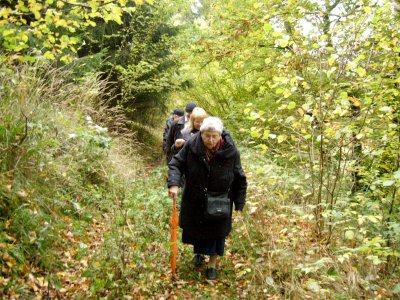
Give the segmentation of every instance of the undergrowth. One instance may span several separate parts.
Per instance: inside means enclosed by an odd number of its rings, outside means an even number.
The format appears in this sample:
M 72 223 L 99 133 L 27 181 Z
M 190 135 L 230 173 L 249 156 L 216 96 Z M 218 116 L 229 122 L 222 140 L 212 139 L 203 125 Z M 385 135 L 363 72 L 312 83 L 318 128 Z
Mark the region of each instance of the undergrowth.
M 1 270 L 0 283 L 0 295 L 11 297 L 30 297 L 46 286 L 46 293 L 60 289 L 60 280 L 56 273 L 66 268 L 66 262 L 60 259 L 60 254 L 69 251 L 72 238 L 84 238 L 88 226 L 92 226 L 93 220 L 114 206 L 113 192 L 116 188 L 109 179 L 117 173 L 134 176 L 142 160 L 138 157 L 127 162 L 126 157 L 131 156 L 136 146 L 132 135 L 128 130 L 129 124 L 120 112 L 114 109 L 110 109 L 100 96 L 104 94 L 104 84 L 94 76 L 88 77 L 80 82 L 72 81 L 73 75 L 65 70 L 38 64 L 34 66 L 20 66 L 16 67 L 0 66 L 0 159 L 0 266 Z M 120 171 L 113 166 L 122 161 L 129 170 Z M 106 128 L 111 124 L 119 124 L 118 129 Z

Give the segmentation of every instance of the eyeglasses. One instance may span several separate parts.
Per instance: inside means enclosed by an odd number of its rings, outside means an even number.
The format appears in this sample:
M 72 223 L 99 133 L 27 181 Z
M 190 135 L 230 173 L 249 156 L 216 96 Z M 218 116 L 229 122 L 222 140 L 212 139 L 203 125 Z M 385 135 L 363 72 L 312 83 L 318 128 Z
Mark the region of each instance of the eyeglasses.
M 220 139 L 221 135 L 219 133 L 203 132 L 202 135 L 204 138 L 204 139 L 209 140 L 216 140 Z

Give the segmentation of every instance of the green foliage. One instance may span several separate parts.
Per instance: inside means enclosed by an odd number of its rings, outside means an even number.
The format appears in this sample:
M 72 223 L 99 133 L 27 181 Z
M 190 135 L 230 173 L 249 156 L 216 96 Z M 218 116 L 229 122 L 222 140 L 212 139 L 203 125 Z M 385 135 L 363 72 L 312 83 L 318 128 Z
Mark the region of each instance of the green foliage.
M 104 88 L 103 83 L 93 76 L 78 84 L 69 82 L 71 75 L 68 71 L 52 68 L 50 65 L 24 65 L 13 68 L 2 65 L 0 69 L 1 90 L 0 147 L 0 195 L 1 199 L 0 228 L 0 263 L 2 275 L 1 289 L 1 295 L 16 292 L 12 287 L 16 284 L 29 287 L 37 274 L 43 271 L 47 281 L 56 288 L 60 285 L 55 273 L 64 268 L 63 261 L 58 259 L 60 252 L 70 247 L 69 240 L 86 235 L 85 227 L 92 223 L 93 217 L 101 212 L 109 210 L 113 202 L 110 193 L 114 188 L 108 179 L 108 173 L 115 174 L 112 165 L 107 157 L 112 149 L 110 132 L 104 127 L 96 124 L 93 120 L 101 119 L 101 111 L 107 108 L 101 106 L 100 96 Z M 27 297 L 37 290 L 37 282 L 29 289 L 21 288 L 20 296 Z M 110 119 L 120 117 L 115 111 L 106 110 Z M 86 251 L 84 247 L 76 254 L 77 258 L 84 256 Z M 86 110 L 97 111 L 91 117 L 82 113 Z M 120 128 L 123 128 L 123 120 L 119 119 Z M 20 280 L 26 277 L 27 283 Z
M 110 294 L 114 297 L 118 297 L 125 293 L 130 294 L 133 288 L 138 295 L 153 295 L 163 284 L 159 278 L 163 273 L 168 273 L 169 264 L 167 260 L 168 254 L 169 210 L 170 202 L 165 191 L 165 187 L 159 185 L 163 172 L 158 170 L 146 178 L 142 178 L 131 184 L 119 182 L 120 188 L 118 195 L 115 195 L 116 204 L 112 212 L 112 220 L 110 220 L 113 225 L 109 233 L 105 237 L 104 245 L 97 249 L 96 258 L 86 272 L 91 279 L 91 293 L 98 295 Z M 157 283 L 153 285 L 149 284 L 149 278 L 157 279 Z
M 316 238 L 322 243 L 330 244 L 332 253 L 343 245 L 350 245 L 349 260 L 360 258 L 366 266 L 378 266 L 388 272 L 398 267 L 399 240 L 396 231 L 400 222 L 399 182 L 395 177 L 399 169 L 399 91 L 398 72 L 399 56 L 398 17 L 388 1 L 377 7 L 371 2 L 355 3 L 350 1 L 317 3 L 301 2 L 270 3 L 229 1 L 217 2 L 207 1 L 202 10 L 194 16 L 193 26 L 182 36 L 191 42 L 179 53 L 186 63 L 182 69 L 182 78 L 189 79 L 188 88 L 178 94 L 183 98 L 195 99 L 210 112 L 222 116 L 228 130 L 256 147 L 288 172 L 282 197 L 288 203 L 303 204 L 306 208 L 304 219 L 313 221 Z M 317 274 L 321 265 L 332 267 L 325 260 L 304 265 L 301 270 L 315 269 Z M 275 178 L 269 178 L 264 184 L 277 185 Z M 311 291 L 317 286 L 310 281 Z M 262 166 L 257 168 L 263 174 Z
M 96 20 L 102 20 L 107 23 L 113 23 L 122 24 L 122 16 L 124 12 L 128 13 L 134 11 L 136 5 L 145 3 L 145 1 L 130 1 L 123 0 L 110 2 L 101 0 L 83 1 L 85 2 L 73 1 L 52 1 L 54 0 L 40 1 L 33 0 L 28 3 L 21 1 L 6 1 L 0 11 L 0 43 L 3 54 L 2 59 L 12 61 L 18 60 L 23 61 L 33 61 L 37 59 L 53 60 L 57 58 L 65 62 L 71 62 L 81 44 L 80 33 L 81 32 L 91 27 L 96 27 Z M 153 1 L 146 1 L 150 3 Z
M 122 106 L 130 117 L 137 122 L 152 125 L 159 121 L 158 116 L 164 112 L 166 99 L 170 91 L 176 87 L 173 77 L 178 62 L 171 52 L 173 46 L 175 42 L 174 37 L 179 29 L 169 23 L 168 3 L 163 1 L 158 1 L 156 7 L 145 5 L 138 8 L 130 15 L 125 16 L 124 25 L 112 31 L 114 33 L 102 38 L 101 47 L 108 46 L 110 58 L 101 70 L 110 76 L 111 81 L 118 83 L 115 87 L 117 95 L 117 103 Z

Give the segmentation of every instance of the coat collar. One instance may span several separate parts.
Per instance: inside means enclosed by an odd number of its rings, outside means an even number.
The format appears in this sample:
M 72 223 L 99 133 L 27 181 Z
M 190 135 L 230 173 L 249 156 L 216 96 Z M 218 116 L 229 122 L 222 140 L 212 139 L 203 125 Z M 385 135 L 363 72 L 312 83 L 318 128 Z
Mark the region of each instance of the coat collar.
M 185 116 L 180 116 L 182 117 L 179 117 L 176 121 L 177 124 L 184 125 L 185 123 Z
M 236 153 L 236 147 L 230 134 L 224 130 L 221 135 L 225 142 L 222 149 L 217 152 L 215 158 L 219 158 L 220 157 L 224 159 L 227 159 L 233 157 Z M 193 153 L 200 157 L 205 157 L 205 147 L 200 132 L 199 132 L 192 136 L 190 140 L 190 148 Z

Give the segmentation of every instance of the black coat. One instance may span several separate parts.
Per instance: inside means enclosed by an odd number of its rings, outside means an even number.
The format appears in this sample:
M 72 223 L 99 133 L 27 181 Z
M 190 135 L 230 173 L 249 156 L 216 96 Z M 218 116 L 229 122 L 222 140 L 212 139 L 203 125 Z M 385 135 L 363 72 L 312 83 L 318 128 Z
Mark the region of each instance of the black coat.
M 167 162 L 168 162 L 172 159 L 173 155 L 177 153 L 180 149 L 175 149 L 175 148 L 174 144 L 177 139 L 182 137 L 181 132 L 181 131 L 184 127 L 185 123 L 185 116 L 183 116 L 174 121 L 173 121 L 170 127 L 166 141 L 166 148 Z
M 241 165 L 240 155 L 229 133 L 224 131 L 221 136 L 225 141 L 222 149 L 217 152 L 209 164 L 205 157 L 205 148 L 200 133 L 196 134 L 189 139 L 179 153 L 174 156 L 169 164 L 168 187 L 173 186 L 178 186 L 182 175 L 185 174 L 186 182 L 183 193 L 179 219 L 180 227 L 184 229 L 187 234 L 193 237 L 203 239 L 214 239 L 227 236 L 231 232 L 232 218 L 232 214 L 228 219 L 215 221 L 208 220 L 204 218 L 205 188 L 209 191 L 222 192 L 229 191 L 230 198 L 235 206 L 235 210 L 242 210 L 245 204 L 247 184 L 246 177 Z
M 163 146 L 163 151 L 166 155 L 167 153 L 167 149 L 166 151 L 167 143 L 167 139 L 170 128 L 172 123 L 173 123 L 174 120 L 171 116 L 166 122 L 166 124 L 164 128 L 163 137 L 163 143 L 162 148 Z

